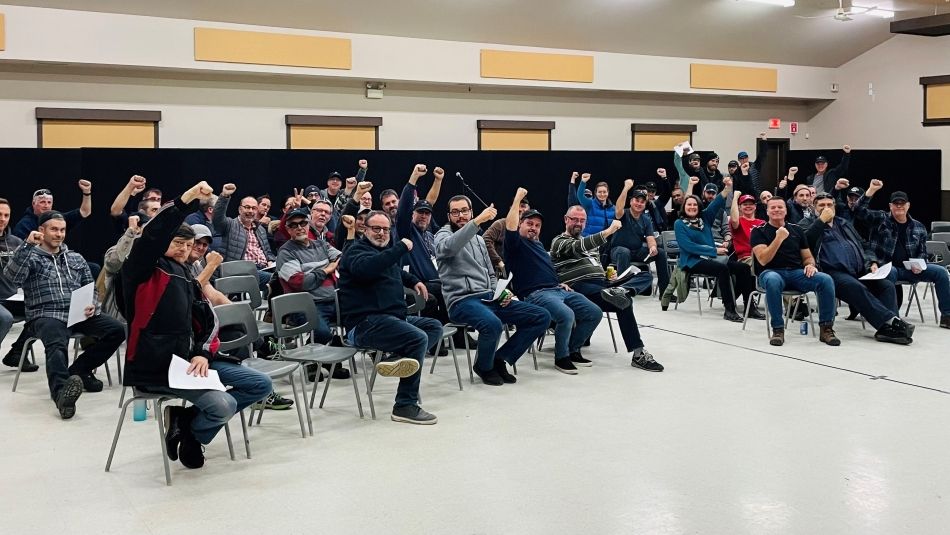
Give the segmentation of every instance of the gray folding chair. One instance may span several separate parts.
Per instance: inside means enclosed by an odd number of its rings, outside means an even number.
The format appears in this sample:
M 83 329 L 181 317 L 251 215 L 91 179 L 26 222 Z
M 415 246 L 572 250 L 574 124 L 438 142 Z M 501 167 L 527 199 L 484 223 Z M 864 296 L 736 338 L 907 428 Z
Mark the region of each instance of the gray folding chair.
M 226 277 L 248 275 L 255 277 L 255 281 L 257 280 L 258 270 L 256 266 L 253 262 L 246 260 L 235 260 L 233 261 L 223 262 L 219 268 L 221 277 Z
M 12 387 L 12 392 L 16 392 L 19 379 L 22 372 L 22 367 L 28 356 L 33 364 L 36 365 L 35 353 L 32 345 L 41 340 L 39 338 L 30 336 L 24 342 L 14 380 Z M 69 336 L 72 342 L 73 348 L 73 359 L 78 357 L 80 349 L 79 340 L 85 336 L 84 334 L 76 333 Z M 102 365 L 105 369 L 107 378 L 107 382 L 110 387 L 113 386 L 108 360 Z M 67 361 L 69 360 L 68 347 L 67 348 Z M 117 359 L 120 358 L 117 351 Z
M 237 275 L 221 277 L 214 281 L 215 288 L 222 293 L 230 297 L 234 295 L 238 295 L 240 301 L 248 304 L 252 310 L 256 312 L 266 309 L 267 305 L 263 300 L 258 285 L 258 279 L 256 275 Z M 270 336 L 274 334 L 273 323 L 256 320 L 257 328 L 259 336 Z
M 936 232 L 933 233 L 930 240 L 931 241 L 941 242 L 945 244 L 950 244 L 950 228 L 948 231 Z
M 811 329 L 811 333 L 813 337 L 817 336 L 808 292 L 800 292 L 792 290 L 785 290 L 782 292 L 783 302 L 788 302 L 787 312 L 783 313 L 785 330 L 788 331 L 788 325 L 798 305 L 799 305 L 803 299 L 808 313 L 808 319 Z M 755 301 L 754 297 L 760 296 L 764 300 L 766 295 L 766 290 L 759 285 L 758 274 L 753 267 L 753 275 L 755 282 L 755 289 L 751 292 L 748 300 L 745 304 L 742 329 L 744 331 L 746 327 L 750 309 L 750 305 Z M 767 330 L 767 337 L 771 338 L 772 334 L 771 332 L 770 315 L 774 312 L 769 310 L 767 304 L 764 308 L 766 314 L 765 323 Z
M 950 232 L 950 221 L 932 221 L 931 226 L 931 233 Z
M 326 382 L 320 405 L 322 409 L 335 368 L 343 362 L 349 362 L 352 369 L 356 368 L 355 357 L 356 349 L 345 347 L 333 347 L 315 343 L 302 344 L 303 338 L 312 332 L 318 320 L 317 310 L 310 293 L 290 293 L 274 297 L 271 302 L 275 337 L 281 342 L 288 339 L 298 339 L 298 348 L 286 349 L 283 343 L 279 344 L 278 359 L 302 364 L 331 365 L 330 374 L 325 380 Z M 297 313 L 305 318 L 303 324 L 291 328 L 283 322 L 286 317 Z M 351 377 L 360 417 L 364 417 L 360 395 L 354 373 Z M 311 407 L 315 398 L 318 382 L 315 380 L 311 397 Z M 310 411 L 306 410 L 308 425 L 312 436 L 312 422 Z M 301 385 L 304 385 L 303 373 L 301 373 Z

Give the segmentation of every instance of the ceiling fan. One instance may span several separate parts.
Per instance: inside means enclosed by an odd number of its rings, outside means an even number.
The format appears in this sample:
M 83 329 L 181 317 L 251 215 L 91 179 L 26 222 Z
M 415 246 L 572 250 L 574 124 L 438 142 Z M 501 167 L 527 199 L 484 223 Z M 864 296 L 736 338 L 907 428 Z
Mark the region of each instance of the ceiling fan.
M 853 5 L 845 8 L 843 4 L 843 0 L 838 0 L 839 5 L 835 13 L 830 15 L 808 16 L 804 16 L 796 15 L 797 18 L 806 19 L 813 19 L 832 18 L 837 21 L 846 22 L 854 20 L 851 16 L 860 15 L 879 14 L 874 12 L 879 10 L 878 6 L 867 7 L 855 6 Z M 880 14 L 886 17 L 888 15 L 893 16 L 893 12 L 881 10 Z

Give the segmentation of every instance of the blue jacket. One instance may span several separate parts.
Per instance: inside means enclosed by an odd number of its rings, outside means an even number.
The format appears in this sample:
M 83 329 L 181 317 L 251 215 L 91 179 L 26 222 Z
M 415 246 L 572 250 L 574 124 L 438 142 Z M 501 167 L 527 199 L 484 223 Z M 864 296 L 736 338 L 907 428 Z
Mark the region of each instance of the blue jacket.
M 681 219 L 677 220 L 674 225 L 675 234 L 680 250 L 680 255 L 678 261 L 678 267 L 689 269 L 700 261 L 701 257 L 714 258 L 718 255 L 712 233 L 712 222 L 722 212 L 725 201 L 721 194 L 717 194 L 715 198 L 701 214 L 704 224 L 702 231 L 690 227 Z
M 12 234 L 17 237 L 25 240 L 30 232 L 38 230 L 38 217 L 33 211 L 32 207 L 27 207 L 23 215 L 16 225 L 13 229 Z M 62 213 L 68 231 L 74 231 L 76 227 L 83 219 L 79 209 L 74 209 Z
M 439 275 L 434 263 L 434 250 L 430 253 L 426 245 L 426 234 L 430 235 L 429 243 L 434 246 L 434 234 L 429 228 L 422 232 L 412 223 L 412 217 L 416 186 L 407 183 L 400 196 L 395 223 L 396 229 L 396 234 L 400 239 L 407 238 L 413 242 L 413 248 L 408 253 L 408 263 L 412 274 L 422 281 L 439 281 Z
M 596 198 L 587 198 L 583 193 L 585 188 L 577 188 L 577 201 L 584 209 L 587 215 L 587 221 L 582 233 L 585 237 L 602 231 L 610 225 L 615 216 L 615 208 L 612 202 L 608 199 L 606 203 L 602 205 Z

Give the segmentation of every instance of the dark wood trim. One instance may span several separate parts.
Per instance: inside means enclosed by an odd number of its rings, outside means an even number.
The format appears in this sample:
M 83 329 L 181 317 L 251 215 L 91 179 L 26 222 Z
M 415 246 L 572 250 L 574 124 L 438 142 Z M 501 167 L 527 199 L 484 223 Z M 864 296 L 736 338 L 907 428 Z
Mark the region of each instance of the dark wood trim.
M 940 119 L 926 119 L 921 123 L 923 127 L 938 126 L 946 126 L 950 125 L 950 118 Z
M 375 150 L 379 150 L 379 129 L 378 127 L 374 129 L 375 131 Z
M 550 131 L 554 129 L 556 124 L 554 121 L 518 121 L 496 120 L 477 120 L 477 126 L 478 130 L 485 129 L 534 130 L 546 130 Z
M 35 112 L 35 117 L 38 121 L 45 120 L 78 120 L 111 121 L 150 122 L 161 122 L 161 111 L 137 110 L 93 109 L 65 108 L 48 108 L 36 107 Z
M 939 36 L 950 35 L 950 13 L 927 16 L 890 22 L 889 28 L 891 33 L 897 33 L 927 36 Z
M 635 133 L 638 132 L 690 132 L 690 134 L 697 131 L 697 125 L 693 124 L 661 124 L 639 123 L 631 123 L 631 131 Z
M 921 85 L 925 85 L 950 84 L 950 75 L 939 75 L 937 76 L 920 77 L 919 82 Z
M 335 116 L 315 115 L 285 115 L 285 123 L 289 126 L 293 125 L 304 126 L 367 126 L 380 127 L 383 123 L 382 117 Z
M 292 135 L 291 132 L 291 128 L 290 124 L 285 126 L 286 136 L 286 147 L 288 150 L 292 148 L 291 143 L 291 139 Z
M 37 148 L 43 148 L 43 126 L 41 120 L 36 121 L 37 127 Z

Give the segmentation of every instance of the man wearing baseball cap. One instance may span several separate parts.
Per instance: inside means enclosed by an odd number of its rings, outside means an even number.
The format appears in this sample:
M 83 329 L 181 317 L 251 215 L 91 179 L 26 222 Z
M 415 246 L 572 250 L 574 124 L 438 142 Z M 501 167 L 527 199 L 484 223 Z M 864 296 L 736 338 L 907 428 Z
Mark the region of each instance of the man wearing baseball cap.
M 843 145 L 844 156 L 836 167 L 828 169 L 828 159 L 823 155 L 819 155 L 815 161 L 815 173 L 808 176 L 805 180 L 805 184 L 816 187 L 816 193 L 831 192 L 833 186 L 839 178 L 847 174 L 850 158 L 851 147 L 848 145 Z
M 765 159 L 762 155 L 766 153 L 767 135 L 764 131 L 760 132 L 756 140 L 756 161 L 750 162 L 749 153 L 744 150 L 737 153 L 737 160 L 729 163 L 729 171 L 732 176 L 736 189 L 757 197 L 762 190 L 761 186 L 760 177 L 761 169 Z M 735 170 L 732 165 L 735 161 Z
M 928 256 L 926 245 L 928 234 L 923 224 L 909 216 L 911 202 L 904 191 L 896 191 L 891 194 L 889 202 L 889 212 L 868 209 L 868 203 L 875 193 L 883 187 L 883 181 L 875 179 L 871 183 L 866 193 L 858 202 L 855 212 L 857 218 L 865 220 L 871 228 L 869 248 L 872 252 L 872 266 L 878 266 L 888 262 L 892 262 L 892 273 L 896 273 L 897 280 L 901 281 L 933 283 L 936 291 L 940 313 L 940 326 L 950 329 L 950 280 L 947 269 L 938 264 L 926 263 Z M 908 268 L 904 263 L 912 260 L 917 261 Z M 924 262 L 924 267 L 919 266 L 920 259 Z

